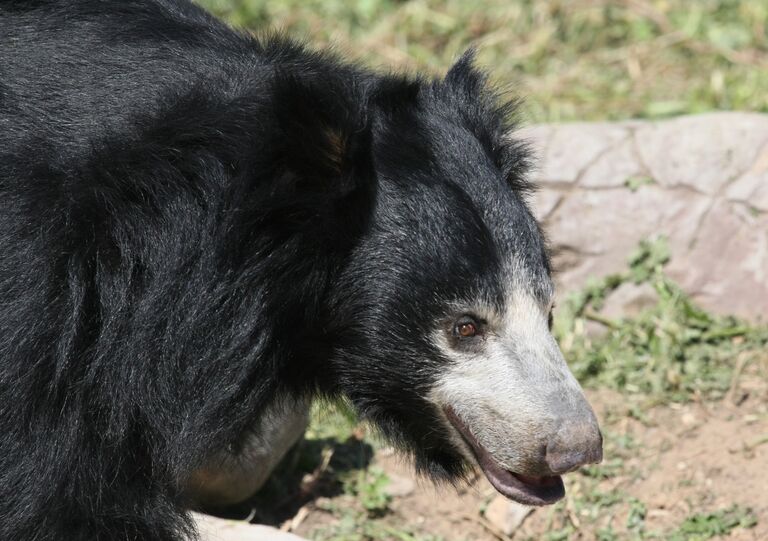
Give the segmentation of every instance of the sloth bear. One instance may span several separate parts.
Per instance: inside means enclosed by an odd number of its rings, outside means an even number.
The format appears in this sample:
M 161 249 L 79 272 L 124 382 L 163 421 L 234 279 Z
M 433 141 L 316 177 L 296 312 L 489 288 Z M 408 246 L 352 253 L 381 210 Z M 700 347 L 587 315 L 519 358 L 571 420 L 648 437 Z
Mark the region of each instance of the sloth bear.
M 417 469 L 437 481 L 457 482 L 476 465 L 505 496 L 530 505 L 548 504 L 564 496 L 560 474 L 601 459 L 601 437 L 595 417 L 548 329 L 554 288 L 542 233 L 525 202 L 528 156 L 524 145 L 509 137 L 512 105 L 492 90 L 466 54 L 440 80 L 374 73 L 279 37 L 260 39 L 234 31 L 186 0 L 6 0 L 0 4 L 0 540 L 178 540 L 196 537 L 186 510 L 206 498 L 243 499 L 303 429 L 307 403 L 314 397 L 345 397 L 394 444 L 413 457 Z M 227 480 L 243 483 L 227 495 Z

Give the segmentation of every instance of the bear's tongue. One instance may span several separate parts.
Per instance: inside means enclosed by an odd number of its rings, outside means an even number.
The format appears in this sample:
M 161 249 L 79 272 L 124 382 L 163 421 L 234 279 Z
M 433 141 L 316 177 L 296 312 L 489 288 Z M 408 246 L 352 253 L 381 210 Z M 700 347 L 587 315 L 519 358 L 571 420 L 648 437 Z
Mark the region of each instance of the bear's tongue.
M 557 482 L 559 476 L 544 476 L 540 477 L 523 475 L 523 474 L 512 473 L 518 480 L 525 484 L 530 486 L 541 487 L 551 487 L 558 483 Z
M 544 505 L 553 503 L 563 497 L 565 493 L 563 482 L 561 476 L 535 476 L 515 473 L 502 468 L 484 447 L 477 440 L 468 428 L 449 406 L 445 410 L 446 416 L 472 450 L 478 464 L 493 487 L 504 496 L 520 503 L 528 505 Z

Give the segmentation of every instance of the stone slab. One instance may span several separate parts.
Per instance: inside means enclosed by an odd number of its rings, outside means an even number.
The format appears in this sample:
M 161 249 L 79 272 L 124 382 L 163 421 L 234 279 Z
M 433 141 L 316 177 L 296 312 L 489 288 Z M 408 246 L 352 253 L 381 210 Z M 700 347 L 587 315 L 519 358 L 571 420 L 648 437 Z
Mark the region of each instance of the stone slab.
M 641 240 L 660 234 L 668 237 L 673 256 L 667 270 L 706 309 L 764 322 L 768 316 L 768 115 L 753 113 L 710 113 L 657 122 L 587 123 L 540 125 L 524 129 L 519 136 L 527 139 L 539 160 L 535 175 L 541 189 L 531 200 L 532 210 L 542 221 L 554 252 L 561 294 L 582 286 L 590 276 L 601 276 L 626 269 L 626 260 Z
M 193 513 L 193 518 L 200 534 L 201 541 L 307 541 L 305 538 L 267 526 L 252 524 L 247 522 L 222 519 L 199 513 Z
M 634 136 L 639 154 L 649 173 L 656 181 L 667 187 L 683 186 L 714 196 L 729 182 L 749 170 L 755 161 L 760 150 L 768 141 L 768 122 L 764 115 L 747 113 L 712 113 L 701 115 L 683 117 L 665 122 L 651 123 L 637 129 Z

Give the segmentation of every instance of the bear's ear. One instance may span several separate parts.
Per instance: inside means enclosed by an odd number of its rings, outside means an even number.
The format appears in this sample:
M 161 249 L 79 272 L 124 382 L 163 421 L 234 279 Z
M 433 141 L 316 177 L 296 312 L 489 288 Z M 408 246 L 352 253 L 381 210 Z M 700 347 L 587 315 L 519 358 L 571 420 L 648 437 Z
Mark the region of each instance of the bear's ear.
M 277 136 L 273 149 L 273 158 L 277 163 L 277 192 L 288 190 L 292 197 L 301 199 L 307 196 L 318 202 L 341 198 L 348 195 L 363 183 L 371 181 L 372 169 L 370 129 L 365 111 L 364 93 L 357 90 L 350 81 L 336 80 L 305 79 L 277 73 L 273 86 L 273 111 Z
M 481 95 L 487 83 L 487 75 L 475 67 L 474 63 L 476 55 L 476 49 L 470 48 L 462 54 L 462 55 L 448 71 L 445 77 L 445 84 L 449 87 L 462 92 L 467 96 L 476 98 Z

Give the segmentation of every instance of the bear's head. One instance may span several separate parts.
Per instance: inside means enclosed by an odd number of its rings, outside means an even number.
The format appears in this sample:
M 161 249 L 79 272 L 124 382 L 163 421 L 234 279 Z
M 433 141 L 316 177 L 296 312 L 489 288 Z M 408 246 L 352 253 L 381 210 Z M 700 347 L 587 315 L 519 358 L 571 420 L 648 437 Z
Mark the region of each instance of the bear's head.
M 513 105 L 488 88 L 486 77 L 472 66 L 471 54 L 463 57 L 442 80 L 428 81 L 384 76 L 362 85 L 366 106 L 352 112 L 327 114 L 323 123 L 302 133 L 316 133 L 319 143 L 301 145 L 315 154 L 320 145 L 327 157 L 324 176 L 341 175 L 337 197 L 322 204 L 322 242 L 338 243 L 346 247 L 324 297 L 320 343 L 327 345 L 315 375 L 322 393 L 344 395 L 393 442 L 414 455 L 418 469 L 437 479 L 452 481 L 463 478 L 471 465 L 478 465 L 498 492 L 522 503 L 538 505 L 554 502 L 565 494 L 560 474 L 602 459 L 602 440 L 597 420 L 551 334 L 554 289 L 544 236 L 525 201 L 529 163 L 525 145 L 511 138 Z M 344 118 L 356 118 L 344 130 Z

